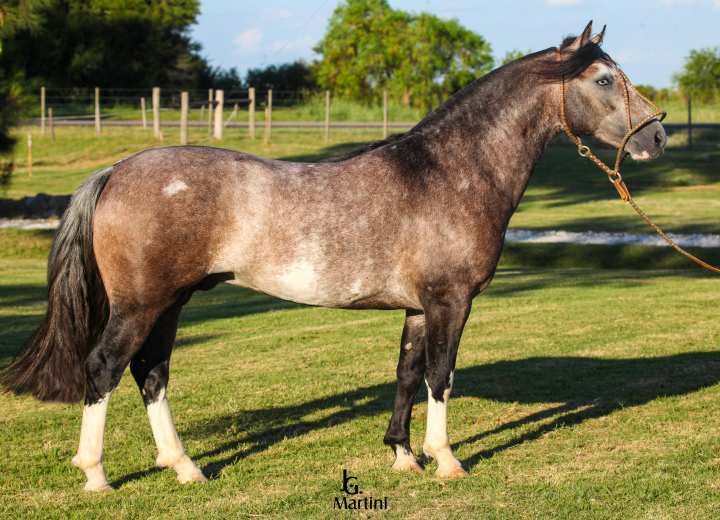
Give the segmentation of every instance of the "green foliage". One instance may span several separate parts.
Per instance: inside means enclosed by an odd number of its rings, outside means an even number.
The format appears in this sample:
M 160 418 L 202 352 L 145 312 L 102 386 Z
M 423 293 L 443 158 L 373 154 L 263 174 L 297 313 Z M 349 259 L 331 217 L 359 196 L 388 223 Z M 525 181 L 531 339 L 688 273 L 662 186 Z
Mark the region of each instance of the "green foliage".
M 8 156 L 12 151 L 17 140 L 10 135 L 10 130 L 22 120 L 23 108 L 22 102 L 23 94 L 19 81 L 20 75 L 7 75 L 4 69 L 0 67 L 0 156 Z M 48 5 L 48 0 L 7 0 L 0 5 L 0 57 L 2 57 L 2 41 L 20 31 L 34 32 L 42 20 L 39 10 Z M 0 160 L 0 191 L 5 192 L 9 187 L 15 163 L 11 160 Z
M 518 49 L 513 49 L 506 52 L 503 56 L 500 61 L 500 66 L 504 65 L 511 62 L 523 57 L 528 54 L 532 52 L 531 50 L 524 52 Z
M 315 49 L 322 57 L 318 70 L 318 84 L 325 89 L 331 89 L 341 96 L 363 99 L 377 97 L 384 89 L 394 96 L 403 96 L 405 103 L 424 107 L 438 102 L 491 69 L 492 61 L 489 44 L 481 36 L 466 29 L 456 20 L 443 20 L 436 16 L 424 13 L 418 15 L 392 9 L 386 0 L 347 0 L 336 8 L 323 39 Z
M 4 51 L 0 59 L 0 69 L 8 71 L 22 71 L 28 81 L 52 87 L 135 87 L 139 85 L 192 86 L 207 64 L 197 54 L 201 47 L 190 40 L 188 29 L 199 13 L 199 0 L 91 0 L 51 1 L 42 2 L 42 9 L 37 12 L 41 20 L 36 31 L 18 30 L 4 38 Z
M 200 72 L 198 77 L 197 84 L 198 87 L 204 87 L 229 91 L 241 89 L 243 85 L 242 81 L 235 67 L 224 69 L 220 67 L 212 67 L 207 63 Z
M 658 93 L 657 89 L 650 85 L 639 84 L 635 86 L 639 92 L 649 99 L 654 101 L 657 97 Z
M 686 60 L 682 71 L 674 75 L 674 80 L 678 86 L 685 94 L 689 94 L 701 102 L 712 102 L 720 99 L 720 47 L 692 50 Z
M 246 87 L 252 87 L 262 90 L 274 89 L 281 91 L 310 91 L 316 89 L 317 85 L 316 80 L 311 69 L 304 60 L 298 60 L 294 62 L 278 65 L 270 65 L 264 68 L 256 68 L 248 70 L 245 80 Z

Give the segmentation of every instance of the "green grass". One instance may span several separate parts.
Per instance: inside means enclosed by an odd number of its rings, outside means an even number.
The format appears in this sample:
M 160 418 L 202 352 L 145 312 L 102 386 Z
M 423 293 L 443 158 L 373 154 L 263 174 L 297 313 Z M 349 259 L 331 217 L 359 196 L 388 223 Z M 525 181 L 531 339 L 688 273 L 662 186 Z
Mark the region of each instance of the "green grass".
M 212 479 L 208 485 L 179 486 L 173 472 L 154 469 L 155 447 L 137 389 L 128 373 L 113 396 L 105 439 L 105 467 L 115 492 L 97 495 L 82 493 L 83 473 L 69 464 L 77 446 L 82 407 L 41 403 L 26 397 L 0 396 L 0 454 L 0 518 L 311 518 L 598 518 L 716 518 L 720 512 L 720 428 L 720 388 L 717 315 L 720 279 L 704 270 L 672 270 L 692 264 L 667 247 L 507 244 L 496 279 L 474 304 L 460 349 L 448 424 L 455 453 L 471 473 L 467 479 L 443 481 L 433 476 L 434 463 L 421 475 L 391 472 L 391 451 L 382 445 L 395 391 L 395 366 L 403 313 L 396 311 L 343 311 L 304 307 L 228 286 L 196 295 L 184 310 L 173 359 L 169 395 L 177 427 L 189 454 Z M 552 146 L 543 158 L 511 224 L 515 228 L 653 232 L 619 197 L 603 173 L 569 146 Z M 639 205 L 669 231 L 719 233 L 720 147 L 709 137 L 698 150 L 686 151 L 678 134 L 662 158 L 646 164 L 628 163 L 622 173 Z M 87 175 L 133 152 L 158 144 L 147 130 L 106 127 L 101 138 L 92 137 L 92 129 L 58 128 L 55 143 L 32 129 L 36 162 L 32 180 L 21 161 L 8 195 L 14 198 L 42 193 L 70 194 Z M 46 300 L 45 273 L 50 231 L 0 230 L 0 367 L 4 366 L 42 319 Z M 207 141 L 205 129 L 191 129 L 191 140 L 288 160 L 315 161 L 381 136 L 378 130 L 333 130 L 331 142 L 325 144 L 323 130 L 276 130 L 270 145 L 248 140 L 242 130 L 229 130 L 223 143 Z M 345 468 L 369 496 L 388 497 L 389 511 L 359 511 L 345 515 L 331 509 Z M 412 445 L 420 450 L 427 410 L 423 388 L 413 410 Z M 177 129 L 165 129 L 165 144 L 178 144 Z M 720 252 L 701 250 L 698 254 L 720 263 Z M 609 161 L 613 153 L 591 145 Z
M 666 271 L 502 269 L 486 293 L 477 298 L 461 345 L 448 425 L 456 454 L 471 473 L 465 480 L 442 481 L 433 476 L 434 463 L 421 475 L 391 472 L 391 452 L 381 444 L 394 396 L 394 371 L 402 319 L 401 311 L 342 311 L 303 307 L 226 286 L 196 296 L 184 311 L 173 361 L 169 397 L 178 429 L 188 452 L 212 479 L 208 485 L 179 486 L 173 472 L 154 469 L 155 446 L 133 379 L 127 373 L 112 399 L 106 437 L 105 467 L 116 492 L 91 496 L 81 492 L 84 476 L 68 463 L 77 446 L 81 407 L 41 403 L 26 397 L 0 397 L 0 449 L 4 455 L 0 484 L 0 516 L 10 518 L 31 514 L 41 518 L 338 518 L 331 506 L 340 489 L 343 468 L 358 479 L 365 494 L 388 498 L 388 512 L 368 512 L 368 518 L 711 518 L 718 515 L 720 468 L 718 453 L 720 401 L 717 311 L 720 283 L 715 277 Z M 44 262 L 37 260 L 0 260 L 0 352 L 7 357 L 40 321 L 44 305 Z M 427 410 L 423 389 L 413 410 L 412 445 L 420 449 Z
M 692 102 L 692 121 L 695 123 L 716 123 L 720 122 L 720 105 L 715 103 L 711 104 L 703 104 L 696 102 Z M 687 107 L 687 103 L 679 100 L 663 102 L 658 102 L 655 100 L 659 108 L 666 111 L 667 115 L 664 122 L 673 123 L 687 123 L 688 118 Z

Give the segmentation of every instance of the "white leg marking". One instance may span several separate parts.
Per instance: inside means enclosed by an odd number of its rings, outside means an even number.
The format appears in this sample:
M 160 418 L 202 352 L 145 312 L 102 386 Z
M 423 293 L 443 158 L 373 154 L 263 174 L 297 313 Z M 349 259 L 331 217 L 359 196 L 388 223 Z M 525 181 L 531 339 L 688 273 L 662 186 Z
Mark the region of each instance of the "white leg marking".
M 202 482 L 208 481 L 201 471 L 186 454 L 175 429 L 165 391 L 163 388 L 157 401 L 147 406 L 147 412 L 159 454 L 156 460 L 157 465 L 161 467 L 169 467 L 175 470 L 181 483 L 185 483 L 193 481 Z
M 72 464 L 82 469 L 86 473 L 87 481 L 84 491 L 102 491 L 111 490 L 103 468 L 103 448 L 106 417 L 111 393 L 107 393 L 98 403 L 84 407 L 78 452 L 72 460 Z
M 463 476 L 467 474 L 463 469 L 460 462 L 455 458 L 451 450 L 447 430 L 447 409 L 454 373 L 450 373 L 450 386 L 444 393 L 442 401 L 437 401 L 432 397 L 432 393 L 428 385 L 428 410 L 426 436 L 423 447 L 424 453 L 438 461 L 437 476 L 448 477 Z
M 394 470 L 402 470 L 423 471 L 412 451 L 407 451 L 403 446 L 396 446 L 396 460 L 390 468 Z

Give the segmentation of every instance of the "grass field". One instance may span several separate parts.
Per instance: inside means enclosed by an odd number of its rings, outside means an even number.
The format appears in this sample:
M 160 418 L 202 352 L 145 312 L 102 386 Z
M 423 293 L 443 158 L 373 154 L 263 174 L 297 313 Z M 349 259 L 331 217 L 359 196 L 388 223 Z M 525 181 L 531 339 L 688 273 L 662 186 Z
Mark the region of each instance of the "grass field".
M 69 462 L 77 447 L 82 407 L 37 402 L 27 397 L 0 396 L 0 452 L 4 454 L 0 483 L 0 518 L 36 517 L 41 518 L 489 518 L 706 519 L 720 516 L 720 351 L 717 347 L 720 279 L 708 271 L 663 269 L 682 265 L 662 248 L 531 245 L 508 245 L 495 281 L 474 303 L 459 352 L 449 423 L 454 452 L 471 474 L 465 480 L 437 480 L 432 462 L 421 475 L 391 472 L 391 451 L 382 444 L 395 392 L 395 367 L 403 315 L 400 311 L 341 311 L 300 306 L 227 286 L 196 295 L 184 310 L 173 360 L 168 393 L 177 428 L 189 454 L 212 480 L 208 485 L 179 486 L 172 472 L 154 468 L 155 448 L 140 396 L 129 373 L 124 377 L 111 402 L 105 441 L 105 467 L 115 492 L 96 495 L 83 494 L 84 475 Z M 601 172 L 569 147 L 552 146 L 543 159 L 511 225 L 519 228 L 654 232 L 624 204 Z M 672 231 L 720 233 L 718 202 L 720 150 L 712 141 L 697 151 L 672 146 L 662 158 L 649 164 L 628 164 L 624 176 L 639 205 Z M 45 303 L 45 273 L 48 232 L 0 231 L 0 367 L 4 365 L 42 319 Z M 32 181 L 20 167 L 9 195 L 15 198 L 39 192 L 68 193 L 88 174 L 154 142 L 139 130 L 110 129 L 98 140 L 85 131 L 67 128 L 54 144 L 35 135 L 37 164 Z M 220 145 L 272 157 L 315 161 L 379 136 L 377 132 L 338 131 L 327 145 L 319 132 L 279 131 L 270 146 L 231 136 Z M 387 499 L 388 511 L 336 511 L 332 506 L 341 489 L 343 470 L 354 476 L 365 495 Z M 420 452 L 427 409 L 423 388 L 413 409 L 412 446 Z M 178 138 L 169 129 L 167 143 Z
M 298 306 L 229 287 L 196 296 L 184 313 L 174 357 L 169 393 L 177 427 L 189 453 L 212 479 L 210 485 L 179 486 L 173 472 L 154 469 L 155 448 L 139 395 L 128 373 L 113 397 L 107 428 L 105 465 L 115 493 L 88 496 L 81 491 L 84 476 L 68 463 L 76 448 L 82 407 L 39 403 L 29 398 L 1 397 L 0 447 L 5 455 L 0 482 L 0 517 L 81 518 L 97 515 L 109 518 L 337 518 L 332 502 L 340 493 L 342 470 L 358 477 L 362 490 L 375 497 L 388 497 L 389 510 L 367 516 L 395 518 L 710 518 L 720 513 L 720 438 L 717 424 L 720 402 L 717 308 L 720 283 L 709 275 L 651 271 L 504 269 L 476 302 L 461 345 L 449 423 L 456 454 L 471 473 L 466 480 L 441 481 L 433 476 L 433 463 L 421 475 L 390 472 L 392 456 L 381 443 L 394 395 L 394 369 L 402 320 L 402 312 L 339 311 Z M 6 355 L 30 333 L 43 312 L 44 261 L 4 260 L 0 262 L 0 346 Z M 427 407 L 423 390 L 413 411 L 413 447 L 421 446 Z

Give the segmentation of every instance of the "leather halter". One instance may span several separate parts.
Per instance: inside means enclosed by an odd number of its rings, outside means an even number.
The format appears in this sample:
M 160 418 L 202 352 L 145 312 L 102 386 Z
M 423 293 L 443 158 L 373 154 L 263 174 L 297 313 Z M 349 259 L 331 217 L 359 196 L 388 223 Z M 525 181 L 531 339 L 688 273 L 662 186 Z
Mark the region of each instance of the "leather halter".
M 560 113 L 563 130 L 578 147 L 580 155 L 589 158 L 599 167 L 608 174 L 610 180 L 615 186 L 623 201 L 628 202 L 642 218 L 648 222 L 672 247 L 685 256 L 702 266 L 720 274 L 720 269 L 714 267 L 693 256 L 675 244 L 634 202 L 618 170 L 629 155 L 624 149 L 630 137 L 659 115 L 659 122 L 665 118 L 666 112 L 660 109 L 651 101 L 638 91 L 619 67 L 614 67 L 618 74 L 622 78 L 628 130 L 619 148 L 614 169 L 612 170 L 593 154 L 588 146 L 583 145 L 580 138 L 572 134 L 566 122 L 564 102 L 564 77 L 560 83 Z M 655 112 L 633 127 L 631 121 L 629 95 L 630 90 L 634 91 L 644 102 L 654 108 Z M 561 55 L 560 48 L 558 48 L 558 61 L 561 61 Z
M 614 183 L 624 201 L 628 201 L 630 197 L 620 175 L 618 170 L 630 153 L 624 153 L 625 146 L 630 137 L 659 115 L 658 121 L 662 121 L 666 117 L 666 112 L 660 109 L 650 100 L 638 91 L 619 67 L 613 67 L 623 81 L 624 99 L 628 131 L 619 147 L 614 169 L 610 168 L 593 154 L 588 146 L 583 145 L 579 136 L 574 136 L 566 123 L 564 101 L 564 77 L 560 83 L 560 115 L 563 129 L 569 137 L 578 147 L 580 155 L 588 158 L 609 175 L 610 181 Z M 629 94 L 630 90 L 634 91 L 643 101 L 653 107 L 656 111 L 633 127 L 631 121 Z M 560 49 L 558 47 L 558 61 L 562 61 Z

